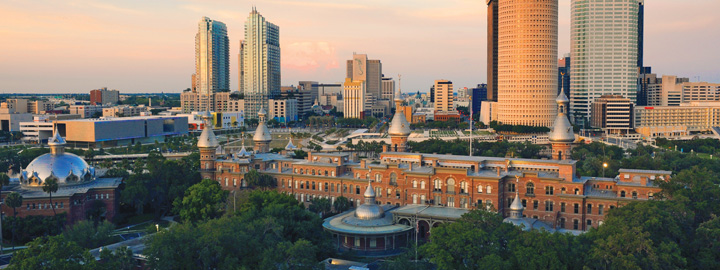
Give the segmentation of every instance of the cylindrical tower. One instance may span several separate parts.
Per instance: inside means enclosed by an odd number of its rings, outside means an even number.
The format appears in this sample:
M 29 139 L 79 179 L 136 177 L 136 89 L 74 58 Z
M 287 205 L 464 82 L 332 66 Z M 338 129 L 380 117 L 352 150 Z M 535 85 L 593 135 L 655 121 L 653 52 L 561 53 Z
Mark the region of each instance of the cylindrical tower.
M 498 121 L 504 124 L 552 127 L 556 112 L 554 98 L 557 93 L 558 70 L 557 66 L 558 14 L 558 0 L 503 0 L 498 3 L 498 107 Z
M 203 131 L 198 139 L 197 145 L 200 153 L 200 172 L 203 179 L 214 179 L 216 155 L 216 150 L 219 144 L 212 130 L 212 124 L 211 120 L 212 116 L 208 112 L 204 112 L 202 116 L 204 123 Z

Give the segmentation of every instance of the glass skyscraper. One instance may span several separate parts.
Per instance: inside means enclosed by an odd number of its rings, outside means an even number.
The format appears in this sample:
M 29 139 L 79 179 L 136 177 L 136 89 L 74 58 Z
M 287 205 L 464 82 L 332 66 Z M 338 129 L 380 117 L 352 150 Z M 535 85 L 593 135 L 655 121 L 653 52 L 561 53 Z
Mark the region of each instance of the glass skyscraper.
M 638 39 L 639 3 L 643 0 L 572 0 L 571 13 L 571 52 L 572 66 L 570 99 L 571 117 L 576 124 L 582 125 L 589 122 L 591 111 L 591 104 L 602 95 L 619 95 L 629 98 L 632 102 L 636 101 L 638 69 Z
M 217 91 L 229 91 L 229 40 L 227 34 L 227 28 L 224 23 L 203 17 L 198 24 L 198 31 L 195 39 L 196 61 L 196 72 L 193 77 L 195 82 L 196 93 L 200 95 L 199 111 L 214 110 L 213 94 Z
M 268 109 L 268 97 L 271 96 L 275 97 L 280 95 L 281 79 L 279 33 L 279 27 L 269 22 L 253 8 L 245 23 L 245 35 L 240 47 L 240 90 L 244 93 L 245 109 L 245 115 L 246 119 L 250 119 L 257 118 L 257 114 L 261 107 Z

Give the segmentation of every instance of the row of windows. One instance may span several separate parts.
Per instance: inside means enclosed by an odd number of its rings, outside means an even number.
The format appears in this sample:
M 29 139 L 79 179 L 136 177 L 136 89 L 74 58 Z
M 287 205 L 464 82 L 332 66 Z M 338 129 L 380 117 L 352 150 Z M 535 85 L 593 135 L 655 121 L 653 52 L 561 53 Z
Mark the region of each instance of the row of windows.
M 36 204 L 34 203 L 27 203 L 26 205 L 26 209 L 29 210 L 33 210 L 37 209 L 39 210 L 48 209 L 52 209 L 52 204 L 48 203 L 38 203 L 36 209 Z M 65 208 L 64 207 L 64 203 L 62 202 L 55 202 L 54 204 L 54 208 L 59 209 Z

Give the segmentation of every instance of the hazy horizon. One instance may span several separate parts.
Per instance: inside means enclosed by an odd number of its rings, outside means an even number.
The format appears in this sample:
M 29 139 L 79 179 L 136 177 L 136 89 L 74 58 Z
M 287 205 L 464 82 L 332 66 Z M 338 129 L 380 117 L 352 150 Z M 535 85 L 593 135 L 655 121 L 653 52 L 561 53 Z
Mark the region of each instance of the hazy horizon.
M 237 91 L 238 71 L 237 63 L 238 43 L 243 37 L 244 22 L 253 5 L 269 21 L 279 25 L 282 57 L 282 85 L 292 85 L 304 80 L 332 83 L 344 81 L 346 60 L 350 59 L 353 52 L 366 53 L 370 59 L 381 59 L 385 76 L 396 78 L 398 73 L 403 74 L 402 92 L 426 92 L 436 78 L 452 80 L 456 89 L 486 82 L 486 1 L 452 0 L 441 1 L 419 0 L 379 1 L 371 0 L 355 3 L 318 0 L 314 1 L 271 0 L 262 2 L 213 0 L 161 1 L 32 1 L 7 0 L 0 3 L 0 32 L 4 38 L 0 48 L 0 93 L 87 93 L 91 90 L 103 87 L 119 90 L 123 93 L 179 93 L 190 86 L 190 76 L 194 71 L 194 38 L 200 18 L 206 16 L 226 23 L 231 44 L 230 49 L 231 91 Z M 701 81 L 720 82 L 720 55 L 712 45 L 720 41 L 720 18 L 712 13 L 720 8 L 720 1 L 706 0 L 682 1 L 657 0 L 645 2 L 645 66 L 651 66 L 658 75 L 675 75 Z M 569 52 L 570 0 L 560 0 L 559 23 L 559 57 Z

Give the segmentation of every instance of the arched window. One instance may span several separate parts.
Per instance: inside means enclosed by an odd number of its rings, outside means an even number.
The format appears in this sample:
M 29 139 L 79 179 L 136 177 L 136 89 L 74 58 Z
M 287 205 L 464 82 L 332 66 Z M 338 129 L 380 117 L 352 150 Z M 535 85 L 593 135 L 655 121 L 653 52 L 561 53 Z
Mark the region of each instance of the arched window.
M 479 193 L 483 193 L 483 187 L 482 185 L 478 185 L 477 188 L 477 192 Z
M 335 171 L 331 171 L 331 176 L 334 177 L 335 175 Z
M 450 193 L 455 193 L 455 182 L 453 178 L 449 178 L 447 181 L 447 192 Z
M 560 228 L 565 229 L 566 225 L 565 222 L 566 224 L 566 219 L 564 218 L 560 218 L 559 222 Z
M 488 194 L 492 194 L 492 187 L 488 185 L 487 187 L 486 185 L 486 193 Z
M 421 204 L 424 204 L 426 200 L 426 195 L 422 195 L 420 196 Z
M 460 193 L 465 194 L 469 193 L 468 192 L 468 186 L 467 182 L 463 182 L 465 181 L 461 182 L 460 191 Z
M 413 194 L 412 197 L 413 204 L 418 204 L 418 198 L 417 194 Z
M 632 197 L 633 199 L 637 199 L 638 198 L 637 194 L 638 195 L 636 191 L 633 191 L 632 193 Z
M 435 179 L 434 182 L 433 191 L 440 192 L 441 192 L 441 180 L 439 179 Z
M 626 192 L 625 191 L 621 191 L 620 196 L 621 197 L 623 198 L 626 197 Z
M 315 175 L 316 173 L 315 169 L 312 169 L 311 173 L 312 171 L 312 175 Z
M 580 195 L 580 193 L 579 189 L 576 188 L 574 191 L 575 195 Z
M 648 195 L 648 199 L 651 200 L 653 199 L 654 195 L 654 193 L 653 192 L 649 192 Z
M 421 189 L 425 189 L 426 187 L 425 181 L 421 181 Z
M 530 195 L 534 195 L 534 184 L 531 182 L 530 182 L 526 184 L 526 193 Z
M 375 182 L 380 183 L 381 183 L 381 174 L 376 174 L 375 177 Z
M 561 194 L 565 194 L 566 193 L 566 189 L 567 188 L 563 187 L 561 189 Z
M 417 188 L 417 180 L 413 180 L 412 185 L 413 188 Z
M 391 173 L 390 176 L 390 184 L 393 185 L 393 184 L 396 185 L 397 183 L 397 175 L 395 173 Z

